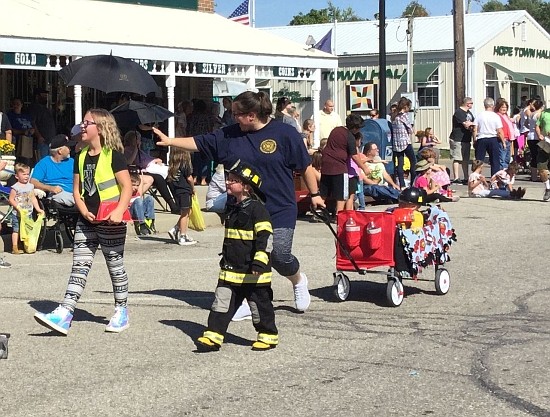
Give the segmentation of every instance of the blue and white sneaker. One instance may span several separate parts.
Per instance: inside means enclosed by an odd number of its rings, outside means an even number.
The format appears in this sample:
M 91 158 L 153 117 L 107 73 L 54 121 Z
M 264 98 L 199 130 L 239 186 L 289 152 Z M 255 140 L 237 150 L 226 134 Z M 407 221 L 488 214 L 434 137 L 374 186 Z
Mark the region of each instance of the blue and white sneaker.
M 129 327 L 129 321 L 128 316 L 127 307 L 117 306 L 115 309 L 115 314 L 111 318 L 109 323 L 105 329 L 106 332 L 110 332 L 119 333 L 123 331 Z
M 64 335 L 67 335 L 69 329 L 73 318 L 73 314 L 66 308 L 60 305 L 53 312 L 45 314 L 37 312 L 34 316 L 35 320 L 40 324 L 50 329 L 58 332 Z

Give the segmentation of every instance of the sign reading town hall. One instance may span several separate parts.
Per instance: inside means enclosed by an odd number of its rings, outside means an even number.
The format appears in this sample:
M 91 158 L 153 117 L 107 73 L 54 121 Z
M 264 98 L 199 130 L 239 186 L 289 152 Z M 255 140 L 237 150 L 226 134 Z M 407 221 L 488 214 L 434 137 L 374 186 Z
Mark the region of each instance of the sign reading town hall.
M 504 46 L 494 46 L 494 50 L 493 54 L 497 56 L 512 56 L 529 58 L 546 59 L 550 59 L 550 50 L 539 49 L 531 48 L 518 47 Z

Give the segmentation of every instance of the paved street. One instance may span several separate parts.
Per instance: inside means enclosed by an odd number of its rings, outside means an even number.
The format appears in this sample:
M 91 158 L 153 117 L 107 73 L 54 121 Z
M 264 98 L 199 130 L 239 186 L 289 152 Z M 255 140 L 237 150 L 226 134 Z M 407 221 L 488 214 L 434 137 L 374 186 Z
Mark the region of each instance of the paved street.
M 216 280 L 223 230 L 211 216 L 207 231 L 192 234 L 200 243 L 182 248 L 169 241 L 166 231 L 176 217 L 159 213 L 159 235 L 138 241 L 131 230 L 126 247 L 126 265 L 130 279 L 130 329 L 120 334 L 103 333 L 114 308 L 110 284 L 102 254 L 98 255 L 68 337 L 55 336 L 33 320 L 34 311 L 51 311 L 62 298 L 70 269 L 72 252 L 43 251 L 33 255 L 5 255 L 14 267 L 0 270 L 0 332 L 11 332 L 9 360 L 0 360 L 1 416 L 246 416 L 257 415 L 282 416 L 550 416 L 550 354 L 550 315 L 547 258 L 550 203 L 542 203 L 543 185 L 520 180 L 516 185 L 529 187 L 524 201 L 462 198 L 458 203 L 445 204 L 459 238 L 451 250 L 451 290 L 446 296 L 436 296 L 433 282 L 405 281 L 407 297 L 399 308 L 386 307 L 384 275 L 348 274 L 353 283 L 349 300 L 339 303 L 333 297 L 334 241 L 326 225 L 299 220 L 295 237 L 295 252 L 309 277 L 312 300 L 310 311 L 299 315 L 293 308 L 292 286 L 277 274 L 273 282 L 280 346 L 268 352 L 253 352 L 249 348 L 256 335 L 250 321 L 233 323 L 220 353 L 196 354 L 194 342 L 205 326 Z M 427 268 L 421 277 L 433 278 L 434 268 Z M 458 186 L 458 195 L 465 196 L 467 187 Z

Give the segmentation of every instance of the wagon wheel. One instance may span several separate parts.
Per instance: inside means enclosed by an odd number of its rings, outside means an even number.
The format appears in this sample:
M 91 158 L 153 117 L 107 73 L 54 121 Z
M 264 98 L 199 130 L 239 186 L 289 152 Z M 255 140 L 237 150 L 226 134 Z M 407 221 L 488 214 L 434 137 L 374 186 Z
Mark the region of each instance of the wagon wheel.
M 350 281 L 348 277 L 344 274 L 340 272 L 336 272 L 333 274 L 334 278 L 334 294 L 338 301 L 344 301 L 348 298 L 350 291 Z
M 56 252 L 60 254 L 61 252 L 62 254 L 64 246 L 63 243 L 63 237 L 60 230 L 55 230 L 55 236 L 54 234 L 56 246 Z
M 447 269 L 443 268 L 438 268 L 435 274 L 435 287 L 437 295 L 445 295 L 449 291 L 450 287 L 450 275 Z
M 395 278 L 389 280 L 387 285 L 386 294 L 387 299 L 390 306 L 394 307 L 398 307 L 402 303 L 404 296 L 404 289 L 403 285 L 399 279 Z

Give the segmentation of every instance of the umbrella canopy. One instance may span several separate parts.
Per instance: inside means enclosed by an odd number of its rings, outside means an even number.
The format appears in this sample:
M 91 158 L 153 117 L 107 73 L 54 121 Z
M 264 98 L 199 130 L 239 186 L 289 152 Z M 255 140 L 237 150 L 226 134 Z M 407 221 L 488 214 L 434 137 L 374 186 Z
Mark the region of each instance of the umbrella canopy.
M 230 96 L 233 97 L 238 95 L 243 92 L 251 90 L 246 83 L 236 81 L 228 80 L 213 80 L 213 96 L 216 97 Z M 252 89 L 252 91 L 257 91 L 257 89 Z
M 157 93 L 159 89 L 154 79 L 143 67 L 131 60 L 126 58 L 110 55 L 95 55 L 84 57 L 74 61 L 59 71 L 60 77 L 66 82 L 68 86 L 79 85 L 97 89 L 107 93 L 114 92 L 128 92 L 143 95 L 153 92 Z
M 174 113 L 163 107 L 158 105 L 144 102 L 130 100 L 113 109 L 111 112 L 119 124 L 121 123 L 128 126 L 133 125 L 134 128 L 137 124 L 159 123 L 175 115 Z

